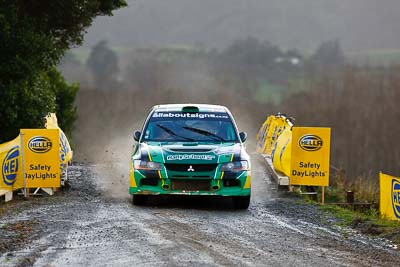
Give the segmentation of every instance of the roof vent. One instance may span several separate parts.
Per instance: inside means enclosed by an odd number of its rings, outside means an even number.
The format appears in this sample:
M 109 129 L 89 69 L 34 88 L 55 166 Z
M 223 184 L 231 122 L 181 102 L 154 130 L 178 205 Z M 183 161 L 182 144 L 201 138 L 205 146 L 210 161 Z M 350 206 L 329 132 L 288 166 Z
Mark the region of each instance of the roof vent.
M 186 106 L 182 108 L 182 112 L 194 113 L 198 113 L 199 112 L 199 108 L 195 106 Z

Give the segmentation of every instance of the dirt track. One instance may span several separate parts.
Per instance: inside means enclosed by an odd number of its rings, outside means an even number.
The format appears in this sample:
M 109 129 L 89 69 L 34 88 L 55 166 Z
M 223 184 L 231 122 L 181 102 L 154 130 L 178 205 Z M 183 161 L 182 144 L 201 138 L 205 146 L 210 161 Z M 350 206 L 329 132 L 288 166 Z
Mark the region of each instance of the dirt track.
M 147 206 L 141 207 L 132 206 L 127 190 L 127 175 L 115 178 L 116 173 L 113 169 L 125 167 L 114 163 L 98 165 L 76 165 L 71 168 L 70 177 L 71 187 L 68 192 L 61 192 L 54 196 L 34 199 L 30 202 L 18 201 L 3 206 L 3 210 L 13 208 L 15 212 L 5 212 L 1 213 L 0 234 L 2 240 L 0 244 L 0 265 L 71 266 L 104 266 L 161 265 L 174 266 L 178 265 L 211 266 L 219 265 L 228 266 L 236 265 L 261 266 L 383 266 L 392 265 L 400 261 L 400 253 L 390 247 L 390 243 L 384 240 L 370 238 L 348 229 L 343 229 L 335 226 L 335 219 L 322 212 L 318 206 L 305 204 L 302 200 L 294 196 L 277 194 L 274 184 L 269 178 L 261 161 L 253 156 L 253 182 L 252 203 L 248 211 L 234 211 L 230 201 L 226 199 L 210 198 L 195 198 L 151 199 Z

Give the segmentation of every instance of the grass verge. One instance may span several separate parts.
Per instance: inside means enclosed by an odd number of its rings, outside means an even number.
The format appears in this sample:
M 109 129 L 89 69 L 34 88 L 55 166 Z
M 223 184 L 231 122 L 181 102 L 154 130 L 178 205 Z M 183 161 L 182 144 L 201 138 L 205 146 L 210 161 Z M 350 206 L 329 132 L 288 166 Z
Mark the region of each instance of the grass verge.
M 352 210 L 334 205 L 326 205 L 321 207 L 324 211 L 329 213 L 333 215 L 339 219 L 339 225 L 344 226 L 348 226 L 353 228 L 364 234 L 376 236 L 386 238 L 392 241 L 395 245 L 400 245 L 400 221 L 396 221 L 383 218 L 381 218 L 378 210 L 374 209 L 369 209 L 362 212 Z

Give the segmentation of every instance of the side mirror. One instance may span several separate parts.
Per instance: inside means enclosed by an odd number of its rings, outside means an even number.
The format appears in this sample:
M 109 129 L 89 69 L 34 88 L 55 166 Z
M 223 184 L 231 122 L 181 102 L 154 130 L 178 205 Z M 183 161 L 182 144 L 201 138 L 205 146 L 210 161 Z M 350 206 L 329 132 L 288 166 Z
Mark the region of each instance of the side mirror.
M 240 132 L 239 135 L 241 141 L 244 142 L 247 140 L 247 133 L 245 132 Z
M 141 132 L 136 130 L 137 131 L 134 131 L 133 135 L 133 139 L 138 142 L 140 138 L 141 134 Z

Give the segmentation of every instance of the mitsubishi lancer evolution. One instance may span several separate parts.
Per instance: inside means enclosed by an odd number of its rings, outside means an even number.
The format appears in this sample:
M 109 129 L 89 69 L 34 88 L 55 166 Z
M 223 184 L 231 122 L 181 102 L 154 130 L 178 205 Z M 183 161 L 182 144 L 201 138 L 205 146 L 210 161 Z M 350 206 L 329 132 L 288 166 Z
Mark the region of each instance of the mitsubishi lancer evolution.
M 247 137 L 245 132 L 239 132 L 230 111 L 225 106 L 198 104 L 171 104 L 167 105 L 159 105 L 152 108 L 144 124 L 142 131 L 135 131 L 133 137 L 136 142 L 131 160 L 130 173 L 130 186 L 129 193 L 133 195 L 133 204 L 140 205 L 145 203 L 148 195 L 214 195 L 233 198 L 233 203 L 236 209 L 247 209 L 250 201 L 251 187 L 251 172 L 249 155 L 246 153 L 244 143 Z

